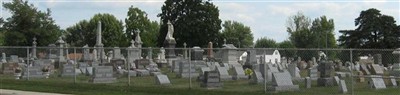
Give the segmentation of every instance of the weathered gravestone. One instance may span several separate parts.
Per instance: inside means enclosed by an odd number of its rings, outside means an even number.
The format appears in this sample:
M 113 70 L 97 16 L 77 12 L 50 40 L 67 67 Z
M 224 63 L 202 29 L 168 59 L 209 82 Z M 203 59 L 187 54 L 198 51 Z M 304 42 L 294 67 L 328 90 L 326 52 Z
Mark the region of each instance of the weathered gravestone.
M 201 75 L 205 75 L 203 74 L 207 71 L 211 71 L 212 70 L 208 67 L 201 67 L 200 72 L 201 70 Z
M 246 79 L 248 79 L 248 77 L 246 76 L 242 67 L 234 66 L 233 69 L 234 69 L 233 76 L 232 75 L 233 80 Z
M 72 64 L 63 64 L 62 68 L 61 77 L 72 76 L 74 76 L 76 74 L 74 70 L 75 70 L 74 65 Z
M 212 89 L 217 88 L 221 88 L 223 85 L 220 79 L 219 75 L 217 71 L 206 71 L 204 74 L 204 79 L 201 83 L 200 86 L 205 88 Z
M 137 76 L 149 76 L 150 75 L 150 71 L 143 69 L 139 69 L 135 71 L 137 72 Z
M 368 69 L 366 65 L 364 64 L 360 64 L 360 68 L 364 75 L 370 75 L 371 74 Z
M 347 86 L 344 80 L 340 80 L 339 83 L 339 89 L 341 93 L 347 93 L 348 92 L 347 87 Z
M 307 88 L 311 88 L 311 82 L 312 84 L 311 80 L 312 81 L 310 77 L 306 77 L 305 80 L 305 87 Z
M 251 76 L 251 80 L 248 82 L 251 84 L 260 84 L 264 82 L 264 79 L 259 71 L 255 70 L 253 70 L 253 72 Z
M 179 74 L 178 72 L 177 77 L 182 78 L 197 77 L 200 75 L 196 72 L 195 67 L 195 65 L 193 64 L 188 64 L 190 63 L 186 60 L 184 61 L 179 61 Z
M 155 76 L 156 80 L 156 84 L 159 85 L 171 85 L 170 81 L 167 75 L 165 75 L 159 74 L 161 75 L 157 75 Z
M 17 55 L 10 55 L 10 60 L 7 62 L 14 63 L 19 63 L 19 60 Z
M 18 63 L 3 63 L 2 66 L 2 74 L 14 74 L 14 68 L 17 67 L 18 67 Z
M 288 70 L 290 74 L 292 77 L 292 78 L 297 79 L 301 78 L 300 73 L 299 75 L 299 71 L 296 64 L 289 64 L 288 66 Z
M 222 67 L 217 67 L 217 70 L 220 76 L 220 78 L 222 81 L 225 80 L 232 80 L 232 76 L 230 76 L 226 68 Z
M 382 80 L 382 76 L 376 75 L 371 75 L 371 81 L 370 79 L 369 83 L 372 88 L 379 89 L 385 89 L 386 87 L 386 86 L 383 79 Z
M 2 63 L 6 63 L 7 62 L 6 58 L 6 54 L 4 53 L 2 53 L 2 58 L 0 62 Z
M 382 68 L 380 68 L 382 67 L 377 64 L 371 64 L 371 73 L 375 75 L 383 75 L 383 73 L 384 73 Z
M 334 81 L 331 77 L 332 70 L 333 70 L 332 66 L 333 62 L 321 61 L 319 65 L 318 66 L 318 71 L 320 71 L 320 76 L 317 81 L 317 85 L 320 86 L 332 86 L 334 85 Z
M 197 46 L 196 46 L 192 48 L 191 53 L 191 60 L 203 60 L 203 54 L 204 50 Z
M 336 85 L 340 85 L 339 81 L 340 83 L 340 80 L 338 76 L 335 76 L 333 77 L 336 83 Z
M 380 54 L 375 54 L 374 56 L 373 54 L 374 64 L 380 65 L 384 65 L 382 63 L 382 55 Z
M 112 83 L 116 82 L 116 79 L 113 74 L 113 70 L 112 66 L 97 66 L 93 68 L 93 75 L 91 79 L 89 81 L 93 83 Z
M 310 77 L 310 79 L 315 80 L 319 79 L 318 78 L 318 69 L 316 67 L 312 67 L 308 69 L 308 77 Z
M 390 76 L 390 82 L 393 87 L 396 87 L 398 85 L 394 76 Z
M 43 76 L 42 68 L 41 67 L 37 67 L 33 66 L 34 67 L 24 68 L 23 73 L 23 74 L 22 78 L 29 78 L 27 77 L 32 78 L 45 78 L 44 74 Z
M 293 85 L 293 83 L 290 75 L 279 72 L 274 72 L 276 73 L 273 73 L 272 83 L 272 87 L 267 88 L 272 91 L 292 91 L 299 90 L 299 86 L 297 85 Z
M 392 76 L 400 77 L 400 63 L 395 63 L 394 65 L 393 63 L 392 70 L 389 71 L 389 74 Z

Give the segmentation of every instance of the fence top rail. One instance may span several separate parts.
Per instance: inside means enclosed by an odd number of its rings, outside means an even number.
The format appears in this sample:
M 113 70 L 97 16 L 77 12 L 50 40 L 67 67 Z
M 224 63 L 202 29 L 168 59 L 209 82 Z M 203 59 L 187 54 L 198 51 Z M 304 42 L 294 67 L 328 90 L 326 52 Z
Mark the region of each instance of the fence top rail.
M 210 49 L 219 50 L 223 49 L 236 50 L 312 50 L 327 51 L 325 50 L 334 51 L 340 50 L 343 51 L 349 51 L 353 50 L 362 51 L 394 51 L 397 49 L 369 49 L 351 48 L 200 48 L 203 49 Z M 24 46 L 0 46 L 0 49 L 5 49 L 9 48 L 18 49 L 28 49 L 32 48 L 43 49 L 59 49 L 61 48 L 60 47 L 38 46 L 40 47 Z M 60 49 L 98 49 L 99 47 L 63 47 Z M 137 47 L 134 49 L 161 49 L 161 47 L 147 47 L 137 48 Z M 163 48 L 166 49 L 182 49 L 180 50 L 187 49 L 195 49 L 197 48 L 186 47 L 188 48 L 178 47 L 176 48 Z M 112 49 L 117 48 L 115 47 L 101 47 L 103 49 Z M 120 49 L 129 49 L 129 47 L 118 47 Z

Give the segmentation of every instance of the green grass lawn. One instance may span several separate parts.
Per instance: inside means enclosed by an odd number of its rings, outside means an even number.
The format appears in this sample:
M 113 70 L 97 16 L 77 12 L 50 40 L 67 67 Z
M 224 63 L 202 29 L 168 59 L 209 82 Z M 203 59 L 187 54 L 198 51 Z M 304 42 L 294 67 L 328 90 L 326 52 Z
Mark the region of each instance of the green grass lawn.
M 330 87 L 317 87 L 316 81 L 313 81 L 312 88 L 306 89 L 303 81 L 295 81 L 294 83 L 300 86 L 300 91 L 278 92 L 270 92 L 264 93 L 264 85 L 252 85 L 248 84 L 248 80 L 232 81 L 224 81 L 224 86 L 220 89 L 213 89 L 209 90 L 201 87 L 194 77 L 192 80 L 191 88 L 189 89 L 189 79 L 176 78 L 174 73 L 171 73 L 166 70 L 165 69 L 163 73 L 168 75 L 172 84 L 173 85 L 167 86 L 160 86 L 155 84 L 154 77 L 150 76 L 146 77 L 131 77 L 130 85 L 128 85 L 128 77 L 119 77 L 116 83 L 108 84 L 93 84 L 88 82 L 89 78 L 88 76 L 81 75 L 77 76 L 77 80 L 74 84 L 74 77 L 70 77 L 64 78 L 58 77 L 54 74 L 48 79 L 15 80 L 12 75 L 0 75 L 0 89 L 9 89 L 22 90 L 43 92 L 64 93 L 68 94 L 85 95 L 267 95 L 335 95 L 351 95 L 351 79 L 346 79 L 347 88 L 350 91 L 346 94 L 340 94 L 338 86 Z M 376 90 L 369 87 L 366 82 L 363 83 L 355 82 L 354 86 L 354 95 L 400 95 L 400 88 L 394 88 L 391 86 L 387 86 L 387 89 Z M 302 71 L 302 75 L 304 75 L 305 71 Z

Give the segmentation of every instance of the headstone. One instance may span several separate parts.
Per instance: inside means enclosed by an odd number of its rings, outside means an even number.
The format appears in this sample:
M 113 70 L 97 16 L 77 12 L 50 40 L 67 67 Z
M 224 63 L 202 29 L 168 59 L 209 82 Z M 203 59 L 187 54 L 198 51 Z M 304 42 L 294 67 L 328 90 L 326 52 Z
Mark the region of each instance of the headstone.
M 1 69 L 2 67 L 1 72 L 2 70 L 2 74 L 14 74 L 14 69 L 15 67 L 19 67 L 18 63 L 3 63 Z
M 260 84 L 264 82 L 264 78 L 262 77 L 261 72 L 257 71 L 258 70 L 253 70 L 253 72 L 251 76 L 251 81 L 248 83 L 253 84 Z
M 234 66 L 233 69 L 234 69 L 233 76 L 232 75 L 233 80 L 246 79 L 248 79 L 248 77 L 246 76 L 242 67 Z
M 137 76 L 149 76 L 150 74 L 151 73 L 147 70 L 141 69 L 136 70 L 137 72 Z
M 383 75 L 383 73 L 384 73 L 382 68 L 380 68 L 382 67 L 377 64 L 371 64 L 371 73 L 375 75 Z
M 334 81 L 331 77 L 331 74 L 333 70 L 332 66 L 333 64 L 333 62 L 328 62 L 324 60 L 323 61 L 322 60 L 318 66 L 318 71 L 320 71 L 320 76 L 317 80 L 317 85 L 320 86 L 332 86 L 334 85 Z
M 164 47 L 169 49 L 166 49 L 166 56 L 167 60 L 169 58 L 176 58 L 175 50 L 174 50 L 176 43 L 176 41 L 173 36 L 174 31 L 174 27 L 170 21 L 168 21 L 167 26 L 168 26 L 168 30 L 167 35 L 164 42 Z
M 293 85 L 293 83 L 290 75 L 279 72 L 275 72 L 274 74 L 273 72 L 273 77 L 272 82 L 273 80 L 272 87 L 267 88 L 273 91 L 292 91 L 299 90 L 299 86 L 297 85 Z
M 7 62 L 14 63 L 19 63 L 18 56 L 16 55 L 10 55 L 10 60 Z
M 61 75 L 61 77 L 72 76 L 73 76 L 77 73 L 74 72 L 75 69 L 73 64 L 63 64 Z
M 203 54 L 204 50 L 197 46 L 196 46 L 192 48 L 191 53 L 191 60 L 203 60 Z
M 310 77 L 306 77 L 305 80 L 305 87 L 307 88 L 311 88 L 311 81 L 312 81 Z
M 204 79 L 201 83 L 200 86 L 206 88 L 210 89 L 221 88 L 223 85 L 219 77 L 219 75 L 217 71 L 206 71 L 204 74 Z
M 398 85 L 394 76 L 390 76 L 390 82 L 393 87 L 397 87 L 397 85 Z
M 393 63 L 392 70 L 389 71 L 389 74 L 392 76 L 400 77 L 400 63 L 395 63 L 394 65 Z
M 6 58 L 6 54 L 4 53 L 2 53 L 2 58 L 1 63 L 6 63 L 7 62 Z
M 386 86 L 383 79 L 382 80 L 382 76 L 376 75 L 371 75 L 371 79 L 369 83 L 370 83 L 371 87 L 377 89 L 382 89 L 386 88 Z
M 132 77 L 133 75 L 133 77 L 137 76 L 137 71 L 132 70 L 128 70 L 130 71 L 125 72 L 128 76 Z
M 34 67 L 29 67 L 29 70 L 28 68 L 24 68 L 23 73 L 22 79 L 23 78 L 29 78 L 27 77 L 32 78 L 45 78 L 44 74 L 43 76 L 42 68 L 41 67 L 37 67 L 33 66 Z
M 171 85 L 170 81 L 167 75 L 165 75 L 159 74 L 161 75 L 157 75 L 155 76 L 156 80 L 156 84 L 159 85 Z
M 90 51 L 90 50 L 87 44 L 84 46 L 83 47 L 83 61 L 90 61 L 92 57 L 91 58 Z
M 121 51 L 119 47 L 114 47 L 113 50 L 113 58 L 116 59 L 121 59 L 122 58 Z
M 89 81 L 92 83 L 112 83 L 116 82 L 116 79 L 113 74 L 114 74 L 113 71 L 113 70 L 112 66 L 97 66 L 93 68 L 93 75 L 91 79 Z
M 207 57 L 210 58 L 214 58 L 213 52 L 214 54 L 213 49 L 213 44 L 214 43 L 210 42 L 208 44 Z
M 368 75 L 370 75 L 371 74 L 368 69 L 366 65 L 364 64 L 360 64 L 360 68 L 363 73 L 363 74 Z
M 195 64 L 189 64 L 189 61 L 187 60 L 183 61 L 178 61 L 179 63 L 178 62 L 179 66 L 179 74 L 178 72 L 177 77 L 182 78 L 197 77 L 200 75 L 196 72 L 195 68 Z
M 308 69 L 308 78 L 309 76 L 311 80 L 317 80 L 318 78 L 318 69 L 316 67 L 312 67 Z
M 201 69 L 201 75 L 205 75 L 203 74 L 207 71 L 211 71 L 212 70 L 208 67 L 201 67 L 200 71 Z
M 340 92 L 343 93 L 347 93 L 348 92 L 346 82 L 345 84 L 345 80 L 340 80 L 339 83 Z
M 232 76 L 230 76 L 226 68 L 221 67 L 217 67 L 217 70 L 220 76 L 220 78 L 222 81 L 225 80 L 232 80 Z
M 87 76 L 88 74 L 89 76 L 93 75 L 93 67 L 87 67 L 85 71 Z
M 374 62 L 374 64 L 380 65 L 384 65 L 382 63 L 382 55 L 380 54 L 376 54 L 373 56 Z
M 339 85 L 340 83 L 339 84 L 340 80 L 338 76 L 335 76 L 333 77 L 336 83 L 336 85 Z
M 288 66 L 288 70 L 290 74 L 293 78 L 300 78 L 301 77 L 298 71 L 298 69 L 296 65 L 297 64 L 289 64 Z
M 248 50 L 247 52 L 247 56 L 245 64 L 246 65 L 258 64 L 257 63 L 256 50 Z

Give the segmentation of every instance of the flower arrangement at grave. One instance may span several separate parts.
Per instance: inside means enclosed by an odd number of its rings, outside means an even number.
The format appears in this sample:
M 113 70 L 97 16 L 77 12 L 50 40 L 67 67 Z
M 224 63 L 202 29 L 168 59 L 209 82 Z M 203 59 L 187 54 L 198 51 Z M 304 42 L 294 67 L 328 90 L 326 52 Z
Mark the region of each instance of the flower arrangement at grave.
M 17 66 L 15 67 L 14 68 L 14 73 L 15 79 L 20 79 L 20 78 L 22 74 L 21 75 L 22 69 L 22 68 L 18 66 Z

